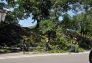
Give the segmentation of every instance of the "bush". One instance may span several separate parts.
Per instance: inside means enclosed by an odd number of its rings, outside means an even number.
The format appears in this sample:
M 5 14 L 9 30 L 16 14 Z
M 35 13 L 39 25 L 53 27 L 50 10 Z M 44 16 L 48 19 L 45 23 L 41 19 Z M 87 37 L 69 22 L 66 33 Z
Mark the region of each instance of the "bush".
M 62 50 L 50 50 L 52 51 L 48 51 L 48 53 L 64 53 L 66 51 Z
M 40 46 L 36 47 L 33 51 L 38 52 L 45 52 L 45 51 L 44 47 L 41 47 Z
M 6 53 L 10 53 L 12 51 L 8 49 L 0 49 L 0 54 Z

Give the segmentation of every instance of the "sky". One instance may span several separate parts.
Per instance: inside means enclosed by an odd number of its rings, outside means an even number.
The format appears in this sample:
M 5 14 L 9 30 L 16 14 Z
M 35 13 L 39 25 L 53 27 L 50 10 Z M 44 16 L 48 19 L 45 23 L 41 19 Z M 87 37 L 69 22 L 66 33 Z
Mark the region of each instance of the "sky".
M 1 3 L 3 3 L 7 4 L 6 0 L 0 0 Z
M 31 18 L 33 17 L 31 13 L 30 15 L 31 16 L 26 19 L 22 20 L 19 21 L 19 24 L 23 27 L 29 27 L 34 26 L 38 23 L 37 22 L 36 20 L 33 24 L 32 22 L 35 21 Z

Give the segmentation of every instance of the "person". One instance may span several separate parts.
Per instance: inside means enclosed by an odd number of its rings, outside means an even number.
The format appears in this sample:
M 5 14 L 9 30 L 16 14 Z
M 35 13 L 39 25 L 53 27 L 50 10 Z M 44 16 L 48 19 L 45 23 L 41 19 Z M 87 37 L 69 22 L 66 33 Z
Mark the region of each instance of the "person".
M 27 49 L 29 49 L 25 41 L 26 40 L 23 40 L 22 45 L 22 50 L 24 54 L 30 50 Z
M 70 47 L 69 52 L 73 52 L 78 53 L 78 43 L 76 42 L 72 42 L 70 45 Z
M 92 63 L 92 49 L 89 54 L 89 62 Z
M 51 49 L 48 38 L 46 36 L 46 41 L 45 48 L 46 46 L 46 51 L 51 50 Z
M 45 44 L 47 52 L 49 50 L 51 50 L 51 48 L 48 42 Z

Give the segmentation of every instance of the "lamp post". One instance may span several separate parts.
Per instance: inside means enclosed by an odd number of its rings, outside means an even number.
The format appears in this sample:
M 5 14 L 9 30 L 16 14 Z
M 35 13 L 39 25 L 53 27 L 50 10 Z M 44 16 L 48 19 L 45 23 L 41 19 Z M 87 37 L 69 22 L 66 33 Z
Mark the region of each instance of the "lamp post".
M 6 10 L 2 9 L 0 9 L 0 23 L 5 21 L 6 14 Z

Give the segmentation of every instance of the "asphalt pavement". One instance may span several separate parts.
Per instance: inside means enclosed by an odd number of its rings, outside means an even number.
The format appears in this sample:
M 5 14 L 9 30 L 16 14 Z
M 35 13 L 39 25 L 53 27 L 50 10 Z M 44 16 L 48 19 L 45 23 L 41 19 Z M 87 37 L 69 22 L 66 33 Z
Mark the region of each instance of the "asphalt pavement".
M 81 53 L 58 53 L 48 54 L 50 53 L 43 54 L 45 53 L 39 54 L 29 54 L 15 53 L 10 54 L 12 53 L 9 54 L 6 54 L 0 55 L 0 63 L 89 63 L 88 55 L 89 57 L 89 52 L 83 52 Z

